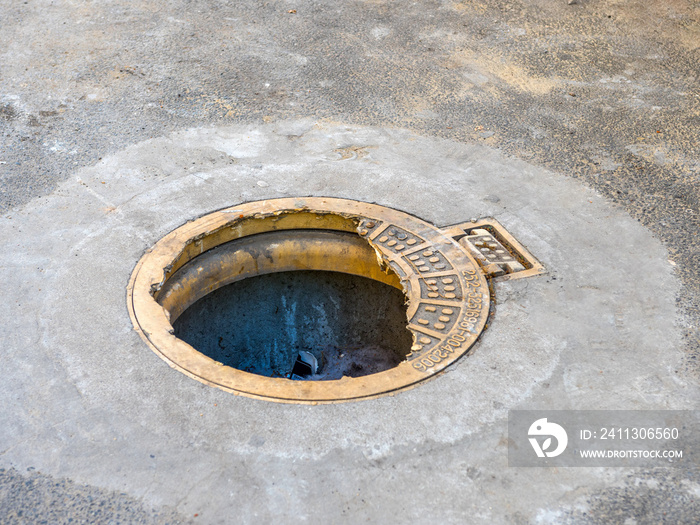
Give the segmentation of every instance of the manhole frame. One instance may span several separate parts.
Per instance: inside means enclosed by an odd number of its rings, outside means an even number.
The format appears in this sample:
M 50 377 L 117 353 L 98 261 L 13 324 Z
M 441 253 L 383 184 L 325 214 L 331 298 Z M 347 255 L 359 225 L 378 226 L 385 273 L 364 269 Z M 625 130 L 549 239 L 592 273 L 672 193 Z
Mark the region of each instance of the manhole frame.
M 239 395 L 285 403 L 332 403 L 372 398 L 411 388 L 435 376 L 468 352 L 485 327 L 489 313 L 490 297 L 488 282 L 473 257 L 446 232 L 419 218 L 404 212 L 378 205 L 338 198 L 309 197 L 277 199 L 245 203 L 211 213 L 182 225 L 159 240 L 137 263 L 127 287 L 127 304 L 134 328 L 154 352 L 172 367 L 201 382 Z M 164 284 L 189 262 L 216 247 L 260 233 L 272 231 L 292 231 L 310 229 L 356 233 L 373 248 L 380 266 L 390 267 L 399 278 L 407 300 L 409 330 L 414 331 L 414 345 L 407 359 L 394 368 L 367 376 L 326 381 L 299 381 L 261 376 L 225 366 L 204 355 L 174 335 L 168 312 L 156 299 Z M 386 282 L 392 279 L 357 273 L 352 267 L 348 272 Z

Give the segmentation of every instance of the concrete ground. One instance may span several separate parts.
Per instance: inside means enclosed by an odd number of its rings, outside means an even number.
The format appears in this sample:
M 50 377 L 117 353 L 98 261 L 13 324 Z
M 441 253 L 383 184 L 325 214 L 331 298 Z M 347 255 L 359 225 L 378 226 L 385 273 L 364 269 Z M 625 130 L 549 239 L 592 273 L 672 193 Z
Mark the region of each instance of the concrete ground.
M 507 467 L 507 412 L 511 409 L 695 409 L 699 403 L 700 297 L 700 72 L 700 5 L 690 1 L 618 1 L 344 2 L 67 2 L 0 2 L 0 124 L 3 133 L 0 154 L 0 263 L 3 379 L 0 383 L 0 523 L 239 523 L 271 522 L 696 523 L 700 514 L 700 472 L 695 466 L 679 469 L 520 469 Z M 495 285 L 495 318 L 472 352 L 433 381 L 391 397 L 338 405 L 283 405 L 234 396 L 194 381 L 165 365 L 134 332 L 125 305 L 126 283 L 140 255 L 160 237 L 193 217 L 244 201 L 298 195 L 349 197 L 402 209 L 440 226 L 489 215 L 497 218 L 547 266 L 548 275 Z

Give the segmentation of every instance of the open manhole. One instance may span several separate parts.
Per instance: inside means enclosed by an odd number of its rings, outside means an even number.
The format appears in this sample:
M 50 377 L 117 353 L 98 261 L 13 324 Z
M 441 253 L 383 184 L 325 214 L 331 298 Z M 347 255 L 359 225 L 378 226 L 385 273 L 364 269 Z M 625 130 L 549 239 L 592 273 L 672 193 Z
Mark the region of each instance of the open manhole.
M 369 375 L 395 367 L 405 359 L 412 345 L 412 336 L 406 325 L 405 297 L 401 289 L 368 278 L 339 272 L 301 270 L 272 273 L 249 278 L 226 285 L 198 300 L 173 322 L 174 334 L 207 356 L 230 367 L 270 377 L 284 377 L 297 380 L 328 380 Z M 318 239 L 320 235 L 305 231 L 300 233 L 308 239 Z M 273 242 L 270 235 L 259 237 L 262 241 Z
M 472 222 L 441 229 L 406 213 L 376 205 L 335 198 L 290 198 L 248 203 L 212 213 L 179 227 L 159 241 L 137 264 L 128 286 L 128 306 L 135 328 L 155 352 L 175 368 L 200 381 L 239 394 L 283 402 L 324 403 L 373 397 L 408 388 L 435 375 L 468 351 L 486 325 L 491 297 L 486 277 L 513 278 L 542 272 L 543 268 L 494 221 Z

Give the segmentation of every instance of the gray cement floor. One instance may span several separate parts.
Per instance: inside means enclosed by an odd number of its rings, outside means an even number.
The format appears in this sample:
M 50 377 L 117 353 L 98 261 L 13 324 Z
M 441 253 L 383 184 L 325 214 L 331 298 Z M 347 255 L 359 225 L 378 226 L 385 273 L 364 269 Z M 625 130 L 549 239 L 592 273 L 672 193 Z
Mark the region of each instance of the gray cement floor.
M 508 409 L 690 409 L 697 408 L 700 286 L 700 159 L 698 155 L 700 12 L 696 2 L 420 2 L 409 4 L 374 2 L 197 2 L 1 2 L 0 153 L 0 262 L 3 380 L 0 384 L 0 522 L 247 523 L 267 522 L 696 523 L 700 512 L 700 474 L 697 469 L 514 469 L 506 465 L 506 421 Z M 200 384 L 169 368 L 134 333 L 125 307 L 125 286 L 135 263 L 149 245 L 190 218 L 243 201 L 295 195 L 324 195 L 359 199 L 401 209 L 441 226 L 492 214 L 508 227 L 550 270 L 546 276 L 496 285 L 496 317 L 471 354 L 434 381 L 398 395 L 357 403 L 320 406 L 280 405 L 234 396 Z

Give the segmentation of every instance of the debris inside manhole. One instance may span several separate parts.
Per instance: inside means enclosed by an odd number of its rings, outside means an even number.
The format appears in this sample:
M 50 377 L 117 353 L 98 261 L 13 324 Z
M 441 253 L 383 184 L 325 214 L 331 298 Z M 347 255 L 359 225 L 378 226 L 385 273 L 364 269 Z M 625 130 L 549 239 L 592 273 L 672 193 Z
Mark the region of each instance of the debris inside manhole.
M 290 379 L 299 380 L 315 375 L 318 370 L 318 362 L 314 355 L 310 352 L 301 350 L 298 354 L 291 372 L 289 376 Z
M 483 330 L 489 313 L 490 295 L 487 277 L 503 281 L 544 272 L 542 266 L 494 220 L 486 219 L 440 229 L 412 215 L 377 205 L 334 198 L 290 198 L 248 203 L 214 213 L 188 223 L 162 238 L 137 264 L 128 287 L 128 306 L 135 327 L 153 350 L 175 368 L 200 381 L 237 394 L 283 402 L 322 403 L 371 398 L 409 388 L 436 375 L 469 351 Z M 294 271 L 335 272 L 367 278 L 400 290 L 407 298 L 405 322 L 413 341 L 409 352 L 398 365 L 370 375 L 347 375 L 323 381 L 294 380 L 287 377 L 268 377 L 237 369 L 204 355 L 174 334 L 173 324 L 194 303 L 226 285 L 257 276 Z M 299 363 L 300 378 L 323 374 L 323 365 L 311 349 L 316 359 L 316 374 L 306 374 L 314 361 L 297 350 L 291 358 L 290 368 Z M 338 359 L 346 354 L 340 349 Z

